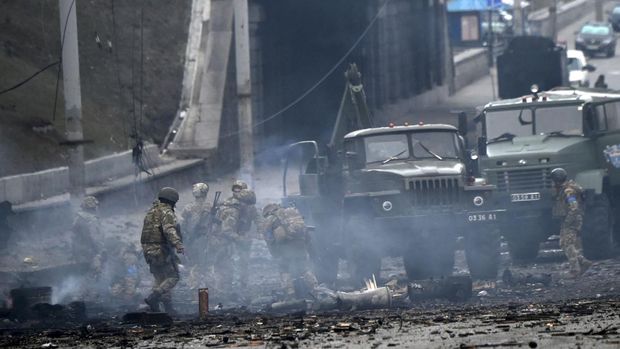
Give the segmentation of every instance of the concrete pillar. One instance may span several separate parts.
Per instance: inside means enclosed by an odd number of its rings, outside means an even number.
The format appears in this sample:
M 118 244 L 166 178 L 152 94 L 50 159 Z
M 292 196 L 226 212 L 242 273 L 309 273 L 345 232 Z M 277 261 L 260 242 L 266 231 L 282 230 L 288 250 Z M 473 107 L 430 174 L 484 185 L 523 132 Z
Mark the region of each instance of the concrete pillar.
M 249 22 L 248 0 L 234 0 L 234 14 L 236 69 L 237 94 L 238 102 L 238 117 L 239 139 L 240 161 L 240 177 L 250 182 L 253 188 L 254 156 L 254 149 L 252 107 L 252 94 L 250 57 Z
M 76 16 L 76 2 L 72 0 L 59 0 L 60 18 L 60 29 L 62 49 L 62 62 L 65 115 L 65 135 L 67 143 L 69 147 L 69 159 L 68 163 L 69 173 L 69 189 L 72 203 L 81 200 L 85 192 L 85 173 L 83 149 L 83 134 L 81 120 L 81 100 L 78 45 L 78 36 Z
M 514 31 L 516 36 L 519 36 L 524 34 L 522 11 L 521 0 L 514 0 L 513 15 L 513 19 Z
M 603 0 L 595 0 L 595 17 L 596 21 L 603 21 Z

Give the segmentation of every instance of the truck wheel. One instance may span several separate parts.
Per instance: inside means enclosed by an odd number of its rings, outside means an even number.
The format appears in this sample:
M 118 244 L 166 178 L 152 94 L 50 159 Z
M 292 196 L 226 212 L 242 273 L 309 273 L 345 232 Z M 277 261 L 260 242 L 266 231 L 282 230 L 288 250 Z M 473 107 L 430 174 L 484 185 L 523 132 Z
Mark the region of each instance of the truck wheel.
M 523 263 L 532 262 L 537 256 L 539 248 L 540 241 L 534 237 L 522 236 L 517 236 L 517 237 L 509 239 L 508 242 L 510 254 L 513 260 L 518 263 Z
M 338 267 L 339 259 L 338 255 L 334 253 L 330 250 L 325 249 L 322 251 L 317 251 L 317 256 L 315 256 L 315 260 L 313 262 L 314 266 L 314 270 L 317 278 L 320 283 L 324 283 L 329 285 L 333 285 L 337 280 Z
M 611 209 L 608 197 L 605 194 L 595 195 L 593 204 L 587 207 L 586 210 L 582 232 L 582 237 L 583 251 L 586 258 L 591 259 L 603 259 L 611 256 L 613 249 L 613 225 L 612 227 L 613 219 L 611 215 Z
M 465 237 L 465 247 L 466 257 L 472 279 L 496 279 L 499 266 L 499 234 L 495 231 L 483 231 L 481 232 L 474 232 Z
M 377 252 L 372 250 L 372 243 L 368 241 L 373 232 L 373 223 L 368 219 L 369 215 L 354 214 L 347 219 L 347 236 L 352 243 L 349 247 L 348 254 L 348 259 L 351 277 L 356 284 L 363 284 L 364 279 L 372 278 L 373 273 L 378 280 L 381 268 L 381 257 Z
M 351 266 L 351 278 L 356 285 L 363 284 L 364 279 L 371 279 L 374 275 L 376 279 L 379 279 L 381 268 L 381 259 L 377 254 L 365 249 L 359 249 L 355 248 L 352 252 L 349 262 Z
M 451 238 L 446 238 L 439 242 L 435 241 L 431 245 L 430 241 L 421 242 L 410 248 L 409 253 L 403 256 L 404 265 L 407 275 L 410 280 L 417 280 L 452 275 L 454 264 L 454 255 L 456 243 L 456 237 Z

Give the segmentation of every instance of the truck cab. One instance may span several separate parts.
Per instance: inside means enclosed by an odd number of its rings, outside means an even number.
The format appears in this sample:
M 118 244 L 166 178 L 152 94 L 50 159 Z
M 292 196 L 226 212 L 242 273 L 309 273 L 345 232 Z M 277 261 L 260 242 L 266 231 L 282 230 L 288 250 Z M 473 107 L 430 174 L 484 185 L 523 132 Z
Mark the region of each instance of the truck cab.
M 508 239 L 512 255 L 517 259 L 528 261 L 536 257 L 539 243 L 550 235 L 559 233 L 559 222 L 551 219 L 556 192 L 549 173 L 555 168 L 561 167 L 567 170 L 570 179 L 574 179 L 585 190 L 587 199 L 586 214 L 582 236 L 585 254 L 589 258 L 602 258 L 611 254 L 615 226 L 614 218 L 618 213 L 618 199 L 620 183 L 620 93 L 590 89 L 575 89 L 561 88 L 539 93 L 534 87 L 534 94 L 518 98 L 492 102 L 486 105 L 479 116 L 482 126 L 482 136 L 479 140 L 479 168 L 483 177 L 497 188 L 496 196 L 510 218 L 501 223 L 501 230 Z

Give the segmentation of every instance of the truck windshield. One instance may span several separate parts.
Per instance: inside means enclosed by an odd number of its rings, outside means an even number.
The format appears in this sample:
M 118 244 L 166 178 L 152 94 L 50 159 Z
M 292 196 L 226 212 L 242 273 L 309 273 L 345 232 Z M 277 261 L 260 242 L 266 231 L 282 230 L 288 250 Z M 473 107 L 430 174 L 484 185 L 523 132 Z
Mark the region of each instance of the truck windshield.
M 413 154 L 415 158 L 435 158 L 439 159 L 448 158 L 456 158 L 457 154 L 456 137 L 454 132 L 447 132 L 435 131 L 433 132 L 418 132 L 412 133 Z
M 582 112 L 579 105 L 572 105 L 570 106 L 559 106 L 530 109 L 519 109 L 495 111 L 487 111 L 485 114 L 486 134 L 487 140 L 493 140 L 507 133 L 518 137 L 539 134 L 560 133 L 566 135 L 583 135 Z
M 405 134 L 388 134 L 386 135 L 381 135 L 366 137 L 365 140 L 365 144 L 366 162 L 369 163 L 389 161 L 389 159 L 405 159 L 410 157 L 407 135 Z

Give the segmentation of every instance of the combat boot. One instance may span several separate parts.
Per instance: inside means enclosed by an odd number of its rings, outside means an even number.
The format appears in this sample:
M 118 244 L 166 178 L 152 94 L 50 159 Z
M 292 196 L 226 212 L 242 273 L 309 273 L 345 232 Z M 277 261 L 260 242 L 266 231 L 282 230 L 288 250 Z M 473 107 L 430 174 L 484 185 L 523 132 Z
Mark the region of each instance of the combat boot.
M 152 292 L 148 297 L 144 299 L 144 301 L 149 307 L 152 312 L 160 312 L 160 305 L 159 307 L 160 299 L 160 294 L 157 292 Z
M 585 258 L 584 258 L 580 261 L 580 265 L 581 271 L 580 269 L 581 274 L 585 273 L 593 264 L 594 263 Z

